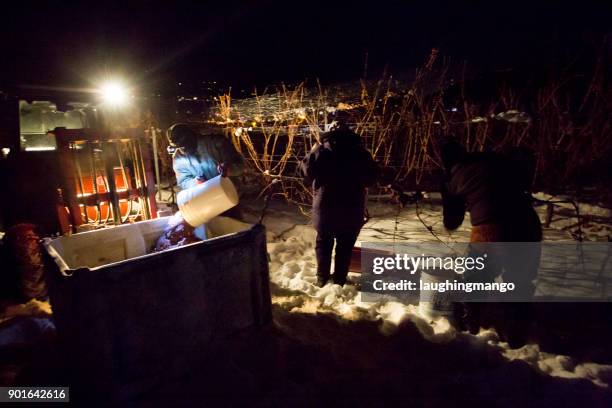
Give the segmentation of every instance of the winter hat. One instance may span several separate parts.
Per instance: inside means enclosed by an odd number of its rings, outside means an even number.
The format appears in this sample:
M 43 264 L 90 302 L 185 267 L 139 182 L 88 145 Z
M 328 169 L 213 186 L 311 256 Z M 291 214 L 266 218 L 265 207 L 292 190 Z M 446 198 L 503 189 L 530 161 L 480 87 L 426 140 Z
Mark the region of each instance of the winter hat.
M 340 127 L 323 135 L 323 142 L 328 142 L 332 149 L 339 148 L 343 149 L 344 148 L 356 147 L 361 145 L 361 140 L 360 136 L 352 131 L 347 127 Z
M 197 137 L 198 133 L 188 125 L 184 123 L 178 123 L 173 125 L 168 129 L 167 134 L 168 139 L 171 145 L 178 147 L 195 147 Z

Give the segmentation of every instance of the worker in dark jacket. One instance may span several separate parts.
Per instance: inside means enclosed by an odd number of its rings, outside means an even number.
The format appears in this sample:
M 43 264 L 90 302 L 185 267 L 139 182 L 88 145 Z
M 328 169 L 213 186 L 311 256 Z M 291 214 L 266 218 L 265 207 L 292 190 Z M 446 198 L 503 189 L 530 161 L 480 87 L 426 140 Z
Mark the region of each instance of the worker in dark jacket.
M 452 141 L 445 144 L 441 151 L 446 177 L 442 187 L 443 211 L 444 226 L 451 231 L 457 228 L 463 223 L 465 211 L 469 211 L 472 228 L 470 242 L 475 243 L 506 242 L 520 243 L 532 243 L 541 241 L 542 233 L 539 217 L 533 209 L 530 188 L 532 177 L 531 172 L 509 156 L 493 153 L 469 153 L 457 142 Z M 508 259 L 503 259 L 504 280 L 515 283 L 517 287 L 517 294 L 526 297 L 532 296 L 535 290 L 534 280 L 539 262 L 539 244 L 526 244 L 521 247 L 521 265 L 515 269 Z M 479 277 L 485 280 L 493 280 L 501 271 L 488 268 L 486 277 Z M 519 247 L 513 245 L 513 252 Z
M 168 131 L 169 143 L 177 149 L 173 155 L 173 167 L 176 177 L 178 186 L 181 190 L 190 188 L 222 173 L 236 181 L 235 178 L 241 175 L 243 171 L 243 159 L 226 137 L 213 131 L 206 134 L 199 133 L 187 124 L 180 123 L 172 126 Z
M 315 145 L 309 154 L 302 160 L 302 170 L 307 181 L 312 183 L 314 193 L 313 206 L 313 223 L 317 233 L 316 246 L 317 264 L 317 286 L 324 286 L 330 278 L 332 249 L 336 243 L 335 264 L 333 278 L 334 284 L 345 285 L 353 247 L 364 221 L 366 193 L 366 187 L 375 183 L 378 173 L 378 169 L 370 153 L 363 147 L 359 136 L 345 127 L 341 127 L 324 135 L 320 144 Z
M 472 225 L 472 242 L 506 242 L 541 241 L 541 229 L 539 219 L 533 208 L 530 192 L 531 178 L 528 169 L 517 166 L 518 162 L 500 154 L 490 153 L 467 153 L 461 145 L 456 142 L 447 142 L 442 149 L 442 156 L 446 177 L 442 190 L 444 209 L 444 224 L 447 229 L 454 230 L 463 223 L 466 208 L 469 212 Z
M 444 144 L 441 150 L 441 154 L 445 172 L 445 179 L 442 188 L 444 226 L 451 231 L 462 224 L 466 210 L 470 213 L 472 228 L 470 241 L 472 256 L 487 254 L 486 268 L 480 272 L 464 275 L 465 280 L 473 282 L 493 282 L 499 275 L 506 282 L 515 284 L 515 289 L 509 299 L 522 302 L 531 300 L 535 291 L 535 281 L 540 261 L 540 244 L 542 233 L 539 218 L 533 208 L 530 191 L 533 174 L 527 160 L 518 160 L 514 156 L 491 153 L 467 153 L 459 143 L 451 141 Z M 471 293 L 464 299 L 471 301 L 456 308 L 461 318 L 472 332 L 479 332 L 485 313 L 502 312 L 503 316 L 496 318 L 500 335 L 514 348 L 524 346 L 528 333 L 529 318 L 531 312 L 529 303 L 507 303 L 490 308 L 484 303 L 477 303 L 491 298 L 489 293 Z M 495 242 L 512 242 L 512 244 L 490 245 Z

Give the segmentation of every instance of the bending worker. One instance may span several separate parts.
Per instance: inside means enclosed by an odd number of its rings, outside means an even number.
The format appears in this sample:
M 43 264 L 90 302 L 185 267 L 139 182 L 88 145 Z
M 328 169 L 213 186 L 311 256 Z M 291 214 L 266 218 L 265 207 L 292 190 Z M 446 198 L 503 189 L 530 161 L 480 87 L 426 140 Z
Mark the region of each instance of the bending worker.
M 468 153 L 458 142 L 450 141 L 442 145 L 441 154 L 446 177 L 442 187 L 443 213 L 444 226 L 450 230 L 456 229 L 463 223 L 466 210 L 469 211 L 472 226 L 470 242 L 472 254 L 488 254 L 486 268 L 479 272 L 464 275 L 466 281 L 479 282 L 493 282 L 500 274 L 505 282 L 513 283 L 515 288 L 506 300 L 525 302 L 532 300 L 536 287 L 534 283 L 539 268 L 542 233 L 539 217 L 533 208 L 530 189 L 533 178 L 533 166 L 526 160 L 496 153 Z M 530 312 L 528 303 L 507 303 L 508 306 L 496 306 L 504 315 L 503 319 L 498 319 L 513 330 L 501 328 L 500 335 L 505 336 L 512 347 L 521 347 L 527 339 Z M 483 313 L 488 309 L 493 314 L 493 309 L 485 307 L 480 301 L 493 300 L 488 293 L 472 294 L 465 299 L 472 302 L 464 304 L 463 318 L 474 333 L 478 331 Z M 502 242 L 507 244 L 490 244 Z
M 170 127 L 167 133 L 170 144 L 176 149 L 173 155 L 173 169 L 175 173 L 178 187 L 182 190 L 187 189 L 222 174 L 233 179 L 242 175 L 244 167 L 242 158 L 227 138 L 217 132 L 199 133 L 187 124 L 179 123 Z
M 510 242 L 531 244 L 507 246 L 514 252 L 520 251 L 520 258 L 513 257 L 500 259 L 499 266 L 503 267 L 504 281 L 515 283 L 517 288 L 516 294 L 523 300 L 531 298 L 535 290 L 534 281 L 539 263 L 540 247 L 536 243 L 542 240 L 542 232 L 539 218 L 532 206 L 530 190 L 532 171 L 519 161 L 497 153 L 468 153 L 458 142 L 449 141 L 440 149 L 446 177 L 442 187 L 443 211 L 443 221 L 446 229 L 454 230 L 463 223 L 465 211 L 469 210 L 472 227 L 470 242 L 475 243 Z M 502 272 L 499 268 L 485 268 L 485 276 L 479 276 L 478 280 L 491 281 Z
M 173 152 L 173 169 L 175 173 L 178 187 L 182 190 L 193 187 L 219 175 L 230 177 L 240 194 L 240 177 L 245 169 L 242 157 L 235 149 L 229 140 L 221 134 L 213 130 L 205 133 L 199 133 L 187 124 L 179 123 L 170 127 L 167 133 L 170 144 L 177 149 Z M 227 211 L 223 215 L 238 219 L 242 219 L 241 209 L 237 206 Z

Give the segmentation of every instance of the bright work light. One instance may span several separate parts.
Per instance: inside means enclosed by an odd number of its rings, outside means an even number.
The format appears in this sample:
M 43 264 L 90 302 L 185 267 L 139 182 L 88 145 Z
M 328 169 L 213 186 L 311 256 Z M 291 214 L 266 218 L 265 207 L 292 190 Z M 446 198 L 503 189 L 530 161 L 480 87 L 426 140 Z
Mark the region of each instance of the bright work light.
M 105 83 L 100 87 L 100 91 L 104 104 L 114 107 L 119 107 L 127 105 L 129 101 L 130 97 L 128 90 L 122 83 L 115 81 L 110 81 Z

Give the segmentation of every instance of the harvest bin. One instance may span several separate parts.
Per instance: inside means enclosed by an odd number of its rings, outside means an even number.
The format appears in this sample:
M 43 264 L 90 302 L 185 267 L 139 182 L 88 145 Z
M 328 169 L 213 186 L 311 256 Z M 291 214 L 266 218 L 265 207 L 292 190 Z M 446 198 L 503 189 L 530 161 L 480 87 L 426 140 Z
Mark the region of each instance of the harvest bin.
M 67 350 L 68 368 L 82 391 L 91 397 L 122 399 L 146 390 L 162 380 L 183 374 L 214 352 L 215 348 L 236 333 L 244 329 L 262 326 L 271 321 L 271 312 L 265 230 L 263 226 L 246 224 L 227 217 L 216 217 L 206 225 L 207 240 L 152 254 L 151 249 L 167 224 L 167 218 L 163 218 L 46 240 L 45 244 L 50 268 L 48 275 L 51 302 L 60 341 Z

